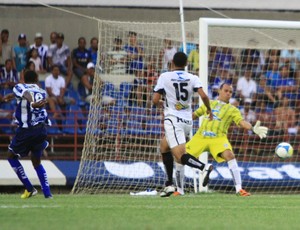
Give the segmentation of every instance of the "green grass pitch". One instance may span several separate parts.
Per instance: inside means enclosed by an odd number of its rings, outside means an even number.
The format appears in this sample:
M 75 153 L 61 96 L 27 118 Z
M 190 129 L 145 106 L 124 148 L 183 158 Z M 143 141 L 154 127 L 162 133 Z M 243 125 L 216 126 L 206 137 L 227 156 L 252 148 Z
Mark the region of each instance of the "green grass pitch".
M 20 199 L 20 194 L 0 194 L 0 230 L 27 230 L 43 229 L 60 230 L 95 229 L 104 230 L 115 229 L 119 230 L 124 229 L 152 230 L 161 229 L 179 230 L 200 229 L 212 229 L 216 230 L 223 229 L 237 230 L 254 229 L 261 229 L 265 230 L 270 229 L 300 229 L 300 223 L 299 219 L 300 213 L 300 195 L 254 195 L 250 197 L 238 197 L 232 194 L 222 194 L 215 193 L 211 194 L 191 194 L 180 197 L 161 198 L 156 196 L 104 195 L 54 195 L 54 199 L 44 199 L 41 194 L 26 200 Z

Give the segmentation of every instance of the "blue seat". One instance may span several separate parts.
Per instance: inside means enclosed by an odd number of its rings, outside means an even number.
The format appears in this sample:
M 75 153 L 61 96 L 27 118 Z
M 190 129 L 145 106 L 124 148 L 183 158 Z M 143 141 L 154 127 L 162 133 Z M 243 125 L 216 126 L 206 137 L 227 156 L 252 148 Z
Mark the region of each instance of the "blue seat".
M 49 118 L 51 121 L 52 125 L 47 128 L 47 133 L 51 135 L 59 134 L 63 134 L 62 133 L 58 127 L 58 125 L 55 119 L 51 118 Z
M 64 122 L 63 133 L 70 134 L 74 134 L 75 132 L 75 128 L 77 125 L 77 130 L 76 130 L 78 134 L 84 134 L 86 131 L 86 124 L 87 120 L 83 115 L 81 110 L 79 106 L 75 104 L 76 105 L 70 105 L 66 115 L 66 118 Z M 77 124 L 76 122 L 77 120 Z
M 102 90 L 102 96 L 107 95 L 105 96 L 109 96 L 115 98 L 116 96 L 116 94 L 114 84 L 113 84 L 109 82 L 105 82 Z
M 85 106 L 86 104 L 86 102 L 81 100 L 81 98 L 78 92 L 72 89 L 67 89 L 65 93 L 65 96 L 73 98 L 76 102 L 77 105 L 81 106 Z
M 128 82 L 122 82 L 120 85 L 120 91 L 121 95 L 125 98 L 128 98 L 129 97 L 132 86 L 132 83 Z
M 0 122 L 1 132 L 7 134 L 13 134 L 14 132 L 12 127 L 11 126 L 11 120 L 6 118 L 0 118 Z

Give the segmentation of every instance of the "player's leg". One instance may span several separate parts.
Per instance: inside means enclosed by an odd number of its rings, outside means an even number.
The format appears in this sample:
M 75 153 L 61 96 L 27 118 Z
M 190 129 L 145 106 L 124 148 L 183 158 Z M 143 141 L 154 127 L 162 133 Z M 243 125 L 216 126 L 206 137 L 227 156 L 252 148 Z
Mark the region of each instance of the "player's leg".
M 185 165 L 202 170 L 204 169 L 205 165 L 194 157 L 186 153 L 186 147 L 185 149 L 186 139 L 186 128 L 187 124 L 181 120 L 176 117 L 170 117 L 166 119 L 165 120 L 164 125 L 166 133 L 166 137 L 168 144 L 171 149 L 172 153 L 176 160 L 176 162 Z M 192 123 L 190 126 L 192 127 Z
M 38 144 L 32 149 L 31 160 L 34 168 L 38 176 L 42 189 L 43 193 L 45 198 L 52 198 L 52 195 L 50 190 L 50 186 L 48 180 L 47 174 L 42 164 L 41 163 L 41 157 L 43 153 L 43 150 L 47 148 L 48 147 L 48 143 L 47 141 L 43 141 L 43 143 L 39 144 Z
M 166 173 L 167 175 L 167 180 L 165 183 L 166 186 L 173 185 L 173 169 L 174 161 L 173 156 L 168 145 L 166 138 L 165 137 L 161 140 L 160 147 L 160 151 L 162 155 L 163 165 L 164 163 Z
M 184 195 L 184 183 L 185 185 L 184 181 L 185 175 L 184 165 L 180 164 L 176 162 L 175 161 L 176 169 L 175 179 L 177 188 L 177 193 L 174 193 L 174 195 Z
M 11 166 L 24 186 L 26 190 L 25 191 L 22 195 L 21 198 L 26 199 L 24 198 L 28 198 L 37 194 L 37 190 L 34 188 L 26 174 L 23 167 L 18 159 L 18 156 L 12 153 L 10 153 L 8 157 L 8 161 Z
M 173 171 L 174 161 L 173 156 L 170 150 L 169 146 L 165 137 L 161 140 L 160 147 L 160 149 L 162 156 L 163 163 L 165 167 L 165 171 L 167 176 L 167 180 L 165 183 L 165 187 L 161 193 L 160 196 L 163 197 L 167 197 L 174 193 L 175 192 L 175 188 L 173 184 Z
M 203 152 L 208 151 L 209 144 L 208 140 L 203 138 L 199 135 L 194 135 L 192 139 L 186 144 L 186 147 L 187 153 L 197 159 L 199 158 L 199 157 Z M 213 165 L 208 163 L 202 171 L 203 175 L 203 180 L 202 185 L 203 187 L 207 186 L 209 182 L 209 178 L 210 174 L 213 170 Z
M 24 186 L 26 190 L 25 191 L 22 195 L 21 198 L 28 198 L 37 194 L 37 190 L 34 188 L 26 174 L 23 167 L 20 162 L 19 159 L 21 157 L 27 156 L 29 152 L 26 141 L 26 130 L 25 132 L 21 129 L 17 129 L 15 137 L 12 140 L 8 148 L 9 148 L 10 151 L 8 157 L 8 161 L 11 166 Z
M 222 158 L 226 160 L 228 165 L 228 167 L 232 175 L 235 186 L 236 191 L 237 195 L 244 196 L 250 196 L 250 193 L 246 192 L 243 188 L 242 190 L 242 182 L 240 170 L 239 170 L 237 162 L 234 155 L 232 151 L 227 149 L 221 154 Z

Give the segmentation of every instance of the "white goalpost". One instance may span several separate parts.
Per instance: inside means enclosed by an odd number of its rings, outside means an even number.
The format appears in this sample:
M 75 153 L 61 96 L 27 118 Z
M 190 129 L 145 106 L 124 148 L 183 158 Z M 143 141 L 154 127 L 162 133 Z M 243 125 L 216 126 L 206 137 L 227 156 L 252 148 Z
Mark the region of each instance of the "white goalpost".
M 229 130 L 228 135 L 233 147 L 242 174 L 243 186 L 251 192 L 259 191 L 267 193 L 278 192 L 284 193 L 297 191 L 300 183 L 299 142 L 298 132 L 300 106 L 299 102 L 299 74 L 298 61 L 283 55 L 290 50 L 300 50 L 300 22 L 227 19 L 213 19 L 203 18 L 198 21 L 184 22 L 186 33 L 193 34 L 192 38 L 186 38 L 188 43 L 199 44 L 199 67 L 197 68 L 191 57 L 188 71 L 197 72 L 210 98 L 216 98 L 218 83 L 229 80 L 234 86 L 235 94 L 231 102 L 239 108 L 246 119 L 253 123 L 259 119 L 271 129 L 266 140 L 261 140 L 250 132 L 246 133 L 234 125 Z M 103 21 L 99 20 L 99 38 L 100 44 L 98 63 L 102 70 L 96 73 L 93 88 L 93 101 L 90 106 L 89 117 L 80 167 L 72 193 L 121 193 L 138 190 L 159 189 L 164 186 L 165 176 L 164 169 L 159 151 L 159 140 L 163 136 L 162 111 L 151 105 L 152 90 L 158 75 L 163 71 L 163 51 L 167 50 L 165 44 L 170 42 L 170 48 L 174 47 L 178 50 L 182 45 L 182 31 L 180 23 L 148 23 Z M 211 173 L 210 190 L 232 192 L 233 182 L 226 164 L 216 164 L 209 154 L 201 154 L 201 160 L 213 163 L 216 169 Z M 276 145 L 284 141 L 291 143 L 295 149 L 293 158 L 282 161 L 274 155 Z M 208 191 L 198 185 L 198 175 L 190 168 L 186 166 L 186 191 Z M 256 90 L 245 96 L 238 90 L 239 80 L 249 74 L 256 85 Z M 139 50 L 133 58 L 123 49 L 134 41 Z M 135 59 L 135 65 L 143 64 L 130 73 L 129 69 Z M 115 104 L 107 104 L 104 95 L 114 99 Z M 199 108 L 198 98 L 195 97 L 193 109 Z M 194 128 L 195 133 L 201 121 L 195 121 Z M 286 80 L 279 80 L 280 74 L 285 75 Z

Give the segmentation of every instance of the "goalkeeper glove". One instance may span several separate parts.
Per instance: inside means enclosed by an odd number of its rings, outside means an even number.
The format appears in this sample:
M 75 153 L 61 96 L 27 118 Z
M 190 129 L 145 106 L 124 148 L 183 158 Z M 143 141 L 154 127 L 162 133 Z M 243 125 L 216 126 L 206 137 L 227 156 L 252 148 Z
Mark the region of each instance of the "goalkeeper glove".
M 264 126 L 260 126 L 261 122 L 259 121 L 257 121 L 255 125 L 252 129 L 254 133 L 258 135 L 260 138 L 261 139 L 266 137 L 268 130 L 268 128 Z

